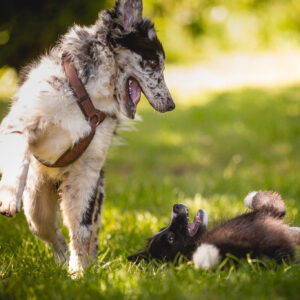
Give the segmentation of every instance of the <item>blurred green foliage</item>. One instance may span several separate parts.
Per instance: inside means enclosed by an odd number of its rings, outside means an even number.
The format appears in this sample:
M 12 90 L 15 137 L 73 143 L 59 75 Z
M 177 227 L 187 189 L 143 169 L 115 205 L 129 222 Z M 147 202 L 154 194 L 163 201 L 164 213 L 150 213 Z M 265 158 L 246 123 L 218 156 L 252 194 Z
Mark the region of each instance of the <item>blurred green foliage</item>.
M 99 11 L 108 6 L 108 0 L 89 0 L 85 1 L 79 0 L 50 0 L 42 1 L 30 0 L 26 1 L 16 0 L 8 0 L 1 4 L 0 17 L 0 67 L 7 64 L 18 69 L 23 65 L 35 57 L 39 55 L 53 44 L 57 40 L 60 35 L 65 33 L 68 27 L 75 22 L 81 24 L 90 24 L 96 19 Z
M 165 1 L 147 0 L 145 4 L 148 14 L 155 17 L 157 27 L 160 31 L 160 36 L 164 43 L 169 61 L 188 60 L 192 60 L 221 51 L 252 51 L 263 50 L 270 48 L 278 50 L 300 46 L 300 0 L 234 0 L 171 0 Z
M 155 20 L 157 29 L 166 49 L 168 62 L 186 61 L 200 58 L 204 55 L 220 51 L 230 51 L 234 50 L 245 51 L 259 50 L 269 48 L 276 49 L 296 47 L 300 44 L 300 0 L 294 0 L 156 0 L 144 0 L 144 14 Z M 75 22 L 81 24 L 92 24 L 96 18 L 99 10 L 113 5 L 114 0 L 66 0 L 62 2 L 58 0 L 39 1 L 31 0 L 25 1 L 11 0 L 3 2 L 0 14 L 0 67 L 7 64 L 18 68 L 46 49 Z

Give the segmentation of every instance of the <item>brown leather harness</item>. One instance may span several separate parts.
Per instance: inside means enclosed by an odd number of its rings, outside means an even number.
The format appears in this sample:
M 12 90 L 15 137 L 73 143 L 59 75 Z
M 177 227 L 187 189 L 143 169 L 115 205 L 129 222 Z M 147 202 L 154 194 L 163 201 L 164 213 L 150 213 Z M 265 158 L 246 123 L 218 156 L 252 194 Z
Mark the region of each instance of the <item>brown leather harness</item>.
M 65 51 L 62 56 L 62 61 L 65 72 L 70 85 L 76 96 L 78 105 L 86 119 L 89 123 L 91 128 L 90 134 L 80 139 L 71 147 L 58 158 L 54 163 L 50 163 L 43 160 L 37 157 L 36 156 L 37 160 L 47 167 L 54 168 L 64 167 L 72 163 L 78 159 L 83 153 L 87 148 L 91 142 L 95 134 L 97 126 L 106 119 L 106 114 L 95 108 L 83 84 L 78 76 L 76 69 L 74 65 L 71 60 L 71 55 Z

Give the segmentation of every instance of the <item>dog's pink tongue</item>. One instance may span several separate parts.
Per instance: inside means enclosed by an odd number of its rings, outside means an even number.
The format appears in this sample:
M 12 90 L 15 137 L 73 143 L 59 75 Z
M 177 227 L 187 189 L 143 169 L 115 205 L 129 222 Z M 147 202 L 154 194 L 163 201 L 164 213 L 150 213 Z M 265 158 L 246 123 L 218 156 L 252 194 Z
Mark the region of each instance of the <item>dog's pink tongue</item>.
M 140 99 L 141 95 L 141 89 L 137 81 L 133 79 L 132 78 L 131 86 L 130 84 L 131 90 L 130 96 L 132 101 L 135 105 L 137 105 Z

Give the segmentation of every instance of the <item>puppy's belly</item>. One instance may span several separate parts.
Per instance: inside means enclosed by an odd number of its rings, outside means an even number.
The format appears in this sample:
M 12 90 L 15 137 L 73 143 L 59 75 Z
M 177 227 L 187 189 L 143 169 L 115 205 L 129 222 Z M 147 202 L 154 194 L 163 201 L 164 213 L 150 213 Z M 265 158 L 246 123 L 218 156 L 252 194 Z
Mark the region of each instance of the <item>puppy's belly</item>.
M 54 163 L 65 151 L 71 147 L 72 141 L 69 133 L 67 130 L 63 130 L 61 127 L 56 126 L 52 126 L 48 128 L 40 138 L 30 145 L 30 149 L 31 153 L 40 159 L 50 163 Z

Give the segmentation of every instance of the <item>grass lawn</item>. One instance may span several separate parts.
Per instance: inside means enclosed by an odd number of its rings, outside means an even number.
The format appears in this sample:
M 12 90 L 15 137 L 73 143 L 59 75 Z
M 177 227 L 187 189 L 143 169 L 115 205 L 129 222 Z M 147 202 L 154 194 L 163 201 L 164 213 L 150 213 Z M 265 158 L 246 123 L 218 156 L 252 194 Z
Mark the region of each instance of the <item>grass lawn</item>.
M 288 207 L 287 222 L 300 225 L 300 112 L 300 86 L 295 86 L 278 90 L 249 89 L 199 96 L 199 105 L 179 105 L 174 112 L 163 115 L 154 112 L 148 105 L 142 104 L 139 111 L 144 121 L 136 124 L 136 130 L 120 134 L 126 139 L 126 146 L 112 147 L 106 164 L 106 195 L 97 266 L 93 265 L 82 279 L 71 280 L 66 270 L 56 265 L 51 250 L 30 234 L 23 212 L 11 219 L 0 216 L 0 299 L 190 299 L 299 299 L 300 265 L 288 263 L 278 267 L 269 261 L 264 268 L 250 261 L 245 261 L 237 268 L 228 261 L 224 269 L 210 272 L 195 270 L 191 264 L 183 264 L 178 266 L 153 264 L 140 267 L 126 261 L 126 256 L 143 248 L 146 238 L 168 223 L 172 205 L 176 203 L 187 203 L 192 215 L 200 208 L 205 208 L 211 220 L 230 217 L 244 210 L 242 199 L 251 190 L 272 189 L 281 193 Z M 7 102 L 0 102 L 1 113 L 7 111 Z

